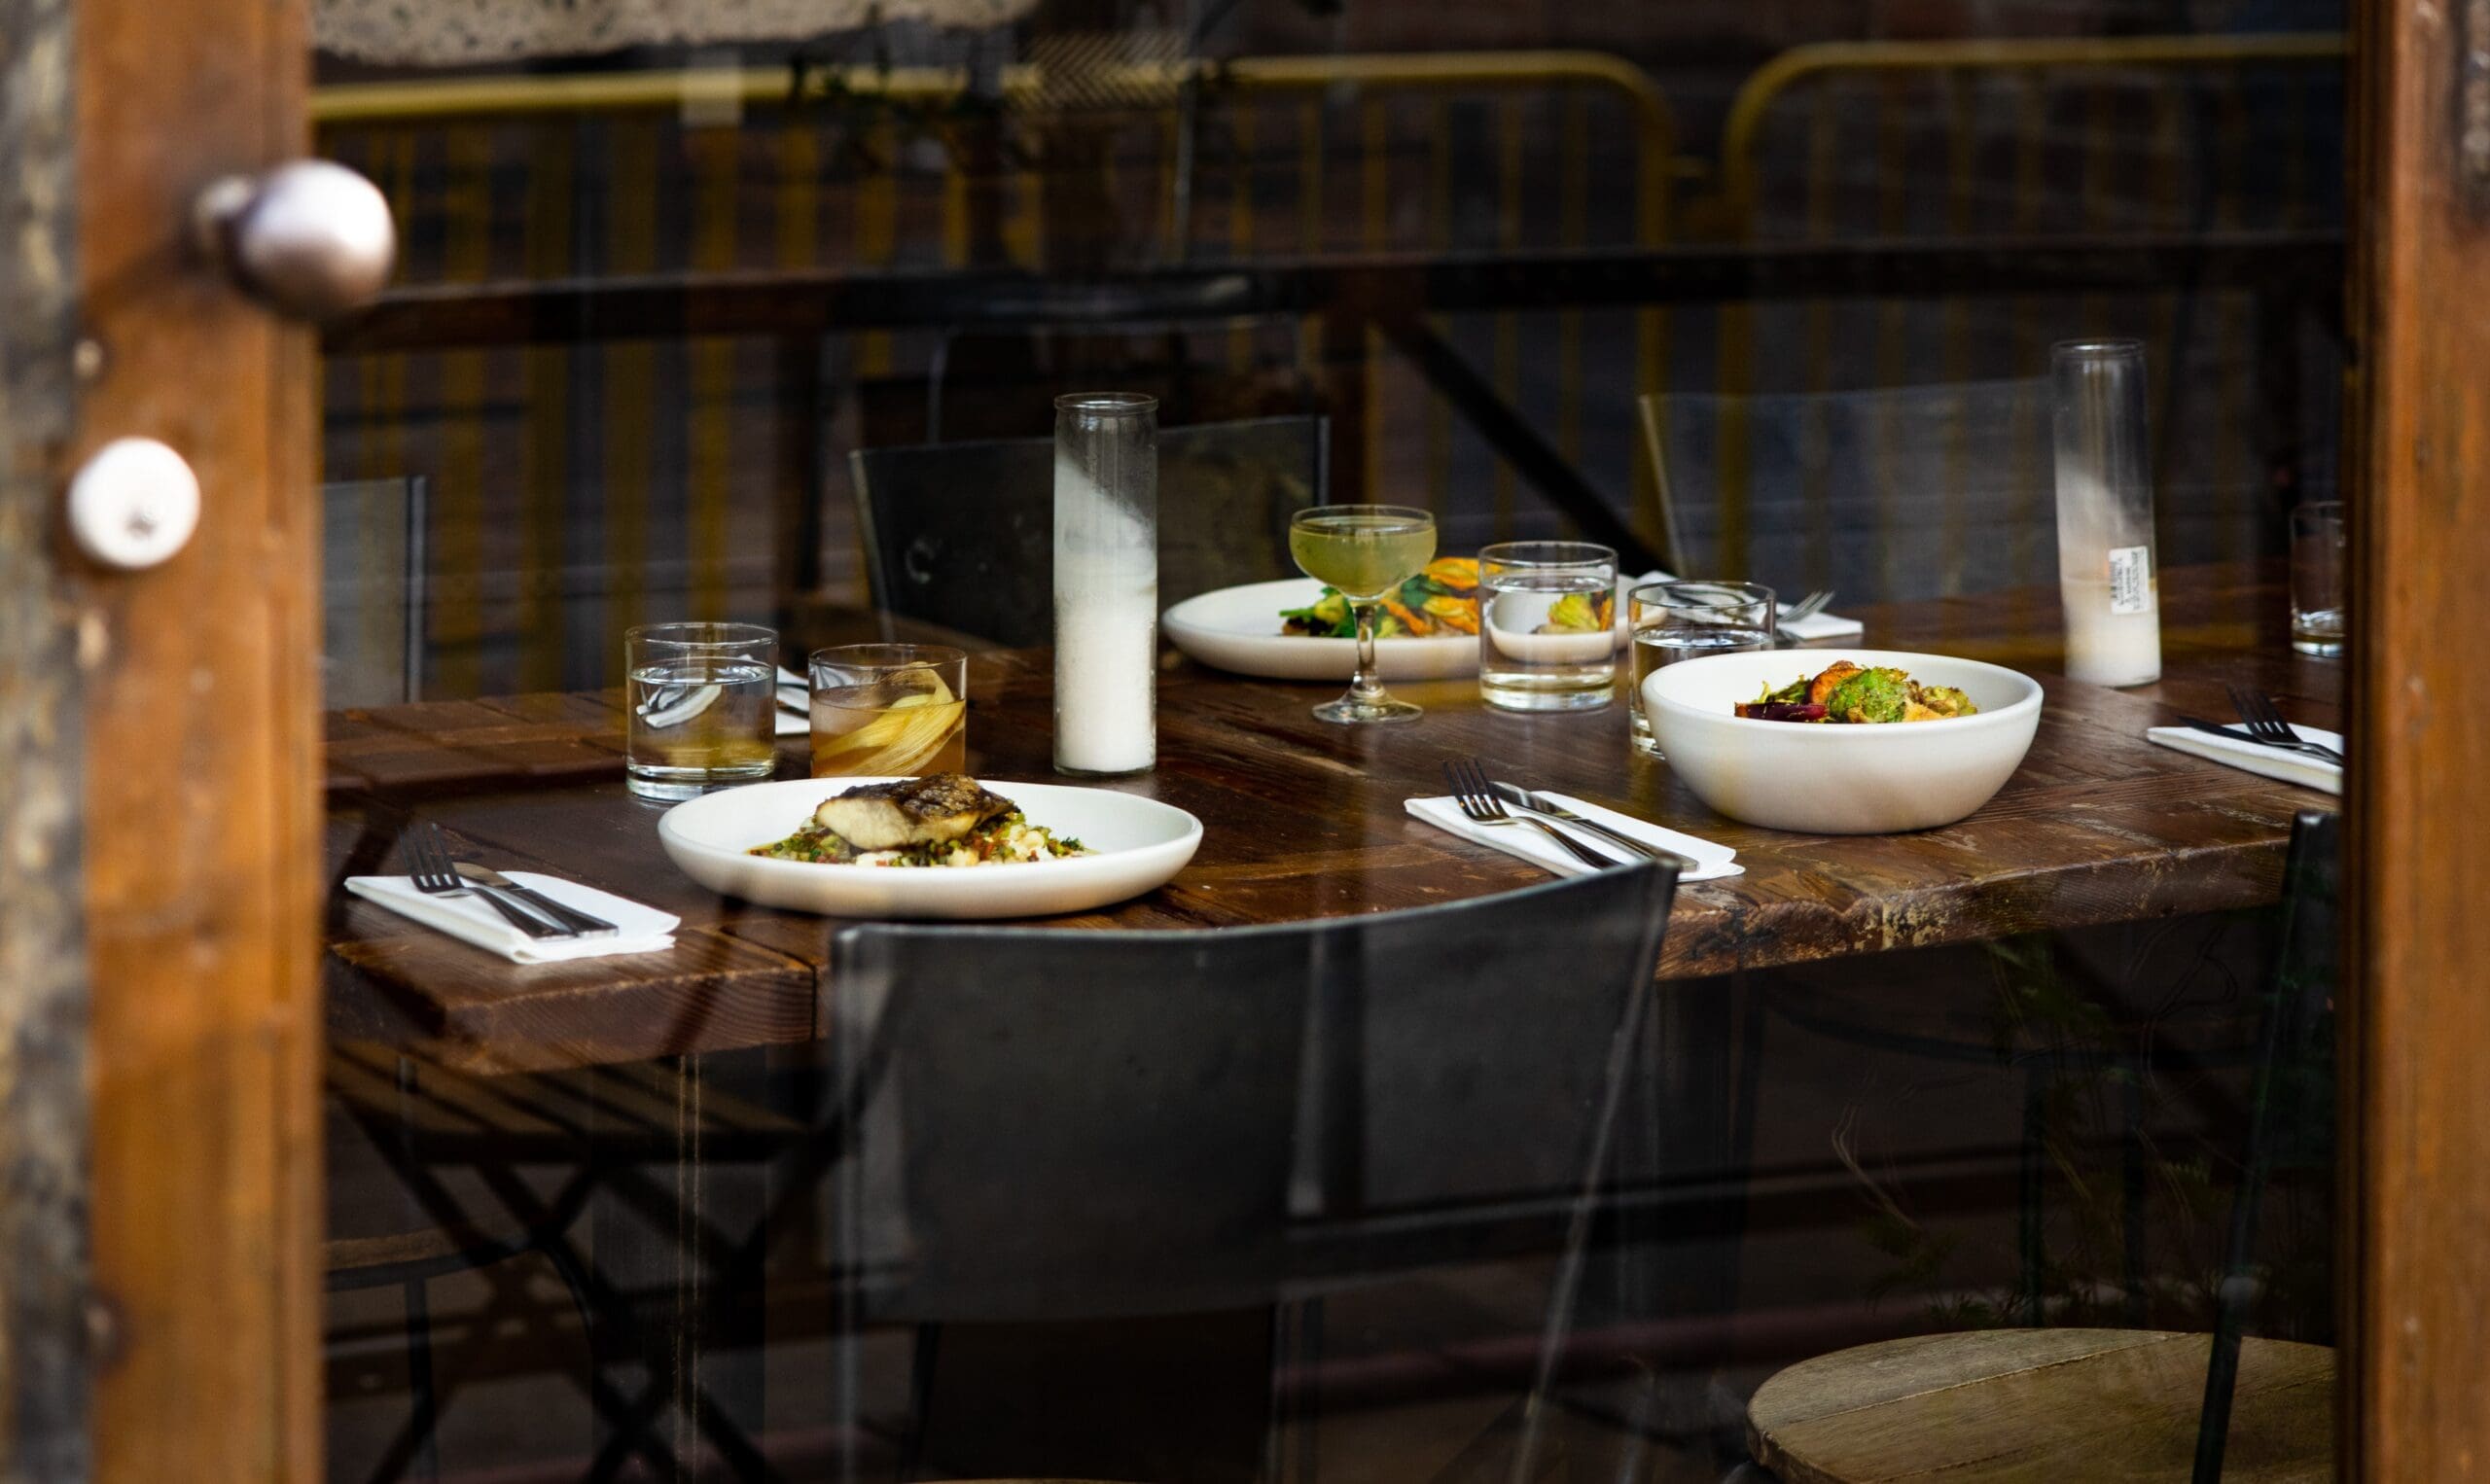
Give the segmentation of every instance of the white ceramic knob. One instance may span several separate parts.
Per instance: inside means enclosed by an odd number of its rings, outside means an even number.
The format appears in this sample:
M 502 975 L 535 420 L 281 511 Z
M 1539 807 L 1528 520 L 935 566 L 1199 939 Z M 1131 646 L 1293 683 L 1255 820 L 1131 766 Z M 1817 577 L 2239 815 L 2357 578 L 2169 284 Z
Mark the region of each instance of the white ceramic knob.
M 386 284 L 394 264 L 397 241 L 388 202 L 374 185 L 354 170 L 328 160 L 302 159 L 279 165 L 255 179 L 233 175 L 214 182 L 199 196 L 196 208 L 199 232 L 206 246 L 242 290 L 286 316 L 314 321 L 335 317 L 370 301 Z
M 180 551 L 197 528 L 201 490 L 196 475 L 183 456 L 160 441 L 123 437 L 100 447 L 74 476 L 67 495 L 67 522 L 72 538 L 83 553 L 98 564 L 120 570 L 143 570 L 157 566 Z

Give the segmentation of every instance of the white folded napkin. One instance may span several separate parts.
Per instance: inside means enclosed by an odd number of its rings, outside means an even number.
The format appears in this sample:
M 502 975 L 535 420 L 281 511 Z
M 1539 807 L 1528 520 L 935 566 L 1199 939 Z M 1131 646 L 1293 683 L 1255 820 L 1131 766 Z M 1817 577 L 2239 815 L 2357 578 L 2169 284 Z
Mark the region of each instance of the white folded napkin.
M 1862 621 L 1825 612 L 1820 612 L 1804 618 L 1789 620 L 1781 625 L 1784 632 L 1791 637 L 1804 641 L 1849 638 L 1864 635 L 1865 627 Z
M 1790 637 L 1803 641 L 1849 638 L 1865 634 L 1864 622 L 1829 613 L 1820 612 L 1804 618 L 1786 620 L 1781 626 Z M 1675 580 L 1668 574 L 1654 570 L 1622 582 L 1620 585 L 1625 591 L 1644 583 Z M 1625 617 L 1624 604 L 1619 604 L 1620 624 Z
M 2339 795 L 2342 790 L 2342 767 L 2318 757 L 2204 732 L 2192 727 L 2167 726 L 2148 729 L 2147 736 L 2150 741 L 2210 760 L 2269 778 Z M 2343 741 L 2338 733 L 2294 724 L 2293 730 L 2300 739 L 2343 751 Z
M 358 876 L 345 879 L 347 891 L 432 928 L 522 965 L 668 950 L 679 917 L 586 885 L 537 873 L 510 871 L 507 877 L 564 904 L 614 923 L 619 931 L 612 936 L 535 939 L 506 921 L 490 903 L 476 895 L 437 897 L 420 893 L 406 876 Z
M 1481 826 L 1465 817 L 1453 797 L 1409 798 L 1404 805 L 1410 815 L 1467 840 L 1518 857 L 1560 876 L 1580 875 L 1590 868 L 1541 830 L 1529 825 Z M 1681 874 L 1681 882 L 1706 881 L 1744 873 L 1733 849 L 1560 794 L 1539 791 L 1550 801 L 1632 837 L 1691 859 L 1697 867 Z M 1622 849 L 1586 830 L 1568 830 L 1596 851 L 1622 856 Z

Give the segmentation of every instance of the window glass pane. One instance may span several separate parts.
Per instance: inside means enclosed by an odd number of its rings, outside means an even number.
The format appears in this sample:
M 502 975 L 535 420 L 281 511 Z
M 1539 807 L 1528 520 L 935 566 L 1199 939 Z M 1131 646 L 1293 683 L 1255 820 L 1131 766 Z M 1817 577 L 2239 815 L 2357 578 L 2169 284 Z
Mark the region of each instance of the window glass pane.
M 2263 695 L 2303 727 L 2340 730 L 2345 75 L 2340 5 L 1987 0 L 1849 6 L 969 3 L 554 8 L 490 18 L 337 0 L 317 6 L 317 148 L 372 177 L 397 212 L 403 260 L 382 300 L 323 332 L 330 1106 L 329 1457 L 336 1476 L 1407 1478 L 1594 1468 L 1621 1478 L 1882 1477 L 2010 1455 L 2053 1477 L 2183 1476 L 2218 1433 L 2233 1466 L 2331 1467 L 2334 763 L 2223 737 Z M 1561 830 L 1466 818 L 1444 769 L 1470 758 L 1687 858 L 1675 892 L 1635 871 L 1583 876 Z M 427 823 L 445 845 L 621 925 L 596 955 L 416 888 Z M 1372 563 L 1381 681 L 1414 722 L 1318 721 L 1353 670 L 1359 562 Z M 1769 588 L 1774 618 L 1725 622 L 1711 596 L 1632 592 L 1668 575 Z M 951 773 L 969 784 L 810 811 L 859 778 Z M 1297 517 L 1357 503 L 1402 508 L 1351 533 Z M 1788 727 L 1731 713 L 1800 679 Z M 1152 399 L 1143 417 L 1057 405 L 1070 392 Z M 1835 692 L 1844 659 L 1905 672 Z M 1926 1398 L 1979 1396 L 1975 1429 Z

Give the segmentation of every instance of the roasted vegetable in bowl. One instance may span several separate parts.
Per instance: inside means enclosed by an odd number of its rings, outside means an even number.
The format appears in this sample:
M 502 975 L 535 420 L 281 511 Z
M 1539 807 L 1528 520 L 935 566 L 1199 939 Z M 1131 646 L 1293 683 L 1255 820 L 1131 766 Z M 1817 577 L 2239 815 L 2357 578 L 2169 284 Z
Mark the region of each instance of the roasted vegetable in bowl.
M 1735 704 L 1735 715 L 1746 719 L 1800 723 L 1873 724 L 1931 721 L 1974 715 L 1977 709 L 1965 692 L 1955 688 L 1924 685 L 1897 667 L 1863 667 L 1841 659 L 1814 676 L 1803 675 L 1780 689 L 1767 688 L 1756 701 Z
M 1476 634 L 1478 623 L 1478 572 L 1476 558 L 1446 557 L 1437 559 L 1382 600 L 1375 629 L 1377 637 L 1430 637 L 1455 633 Z M 1334 589 L 1326 585 L 1317 602 L 1305 608 L 1281 612 L 1283 633 L 1303 636 L 1355 638 L 1356 624 L 1348 600 Z

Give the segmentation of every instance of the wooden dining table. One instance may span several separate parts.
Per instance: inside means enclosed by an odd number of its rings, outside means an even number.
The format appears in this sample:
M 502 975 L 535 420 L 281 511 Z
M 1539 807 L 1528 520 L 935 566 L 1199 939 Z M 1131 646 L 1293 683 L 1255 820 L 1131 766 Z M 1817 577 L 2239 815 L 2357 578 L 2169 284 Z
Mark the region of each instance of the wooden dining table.
M 1229 676 L 1168 654 L 1158 676 L 1156 769 L 1098 786 L 1146 795 L 1192 812 L 1206 827 L 1196 858 L 1162 889 L 1101 911 L 1048 920 L 1063 930 L 1212 929 L 1368 912 L 1472 898 L 1545 879 L 1535 866 L 1449 835 L 1405 814 L 1405 799 L 1443 793 L 1442 764 L 1476 756 L 1497 775 L 1573 795 L 1735 847 L 1744 874 L 1681 887 L 1659 972 L 1680 980 L 1828 958 L 2258 905 L 2275 901 L 2294 814 L 2334 799 L 2149 743 L 2146 730 L 2187 715 L 2229 717 L 2224 682 L 2275 693 L 2292 720 L 2333 726 L 2342 693 L 2340 662 L 2292 652 L 2281 568 L 2246 562 L 2163 573 L 2164 678 L 2119 691 L 2065 680 L 2056 592 L 2040 589 L 1842 609 L 1865 621 L 1862 638 L 1830 644 L 1933 652 L 2001 662 L 2040 678 L 2046 694 L 2036 740 L 2020 770 L 1988 804 L 1962 823 L 1914 834 L 1844 837 L 1776 832 L 1714 815 L 1658 760 L 1632 750 L 1623 699 L 1596 713 L 1517 715 L 1486 708 L 1471 680 L 1395 686 L 1427 712 L 1414 725 L 1356 729 L 1318 723 L 1309 708 L 1337 688 Z M 474 1073 L 554 1069 L 808 1041 L 823 1031 L 833 921 L 726 900 L 690 881 L 662 854 L 653 805 L 623 787 L 621 694 L 597 691 L 445 701 L 332 713 L 326 721 L 327 849 L 330 879 L 399 870 L 393 844 L 410 820 L 438 821 L 463 858 L 579 880 L 681 914 L 671 949 L 522 968 L 334 889 L 324 928 L 330 1030 Z M 969 679 L 968 766 L 987 782 L 1050 779 L 1050 654 L 1032 649 L 974 654 Z M 782 738 L 779 777 L 803 776 L 803 738 Z

